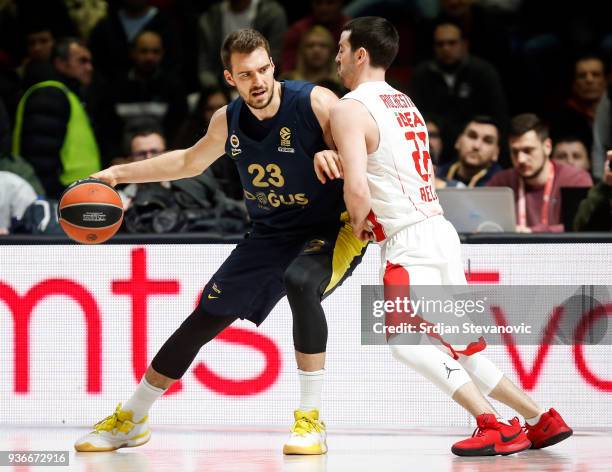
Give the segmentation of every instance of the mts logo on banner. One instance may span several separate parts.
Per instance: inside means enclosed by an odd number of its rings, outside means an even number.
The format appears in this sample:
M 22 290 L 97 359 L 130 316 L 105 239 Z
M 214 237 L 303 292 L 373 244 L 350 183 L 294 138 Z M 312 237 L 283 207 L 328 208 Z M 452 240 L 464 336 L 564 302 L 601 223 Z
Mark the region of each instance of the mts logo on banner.
M 33 311 L 38 304 L 49 297 L 66 297 L 76 302 L 86 323 L 86 364 L 87 370 L 86 389 L 88 393 L 97 394 L 102 393 L 102 320 L 100 305 L 102 294 L 93 293 L 77 280 L 69 278 L 48 278 L 39 281 L 20 294 L 9 284 L 0 280 L 0 303 L 7 307 L 13 322 L 13 341 L 12 348 L 14 372 L 14 392 L 20 394 L 28 394 L 30 390 L 30 354 L 33 348 L 30 341 L 30 329 Z M 148 306 L 150 297 L 178 297 L 182 291 L 178 280 L 161 280 L 149 278 L 147 267 L 147 253 L 145 248 L 135 248 L 130 253 L 130 274 L 128 278 L 110 280 L 109 290 L 113 297 L 129 297 L 131 308 L 131 365 L 135 381 L 139 381 L 149 364 L 147 357 L 149 325 Z M 277 343 L 271 338 L 253 330 L 228 327 L 215 340 L 256 351 L 263 355 L 265 364 L 258 374 L 252 377 L 239 379 L 226 377 L 214 371 L 201 361 L 191 366 L 191 372 L 201 385 L 218 394 L 232 396 L 246 396 L 258 394 L 269 389 L 277 382 L 281 368 L 281 354 Z M 549 313 L 542 313 L 549 320 L 532 364 L 522 358 L 511 334 L 503 337 L 506 349 L 521 384 L 527 390 L 535 389 L 545 367 L 552 339 L 557 331 L 564 314 L 563 307 L 550 307 Z M 575 331 L 573 347 L 573 361 L 583 381 L 597 390 L 612 392 L 612 379 L 601 378 L 593 371 L 583 351 L 582 341 L 595 321 L 612 314 L 612 304 L 608 304 L 583 315 Z M 473 271 L 467 275 L 470 283 L 500 283 L 499 271 L 486 271 Z M 506 325 L 505 307 L 497 307 L 493 310 L 492 317 L 498 325 Z M 178 380 L 166 394 L 171 395 L 181 391 L 182 383 Z M 343 297 L 342 292 L 333 297 Z M 3 316 L 1 322 L 9 322 Z M 356 314 L 360 307 L 354 306 Z M 360 329 L 357 323 L 353 329 Z
M 0 280 L 0 301 L 5 303 L 12 315 L 14 338 L 13 346 L 14 364 L 14 392 L 27 395 L 30 387 L 30 326 L 32 313 L 37 304 L 48 297 L 61 296 L 74 300 L 80 307 L 86 323 L 86 334 L 87 392 L 95 394 L 102 392 L 101 313 L 95 296 L 76 280 L 51 278 L 40 281 L 21 295 L 10 286 Z M 178 280 L 153 280 L 148 277 L 146 250 L 139 247 L 131 252 L 131 275 L 129 279 L 111 281 L 111 290 L 114 295 L 130 297 L 131 303 L 132 370 L 136 381 L 140 381 L 149 364 L 147 357 L 148 301 L 150 296 L 176 296 L 181 292 Z M 201 362 L 192 366 L 193 375 L 203 385 L 216 393 L 232 396 L 254 395 L 270 388 L 276 381 L 280 373 L 281 361 L 280 350 L 274 341 L 265 335 L 244 328 L 229 327 L 217 336 L 216 340 L 257 350 L 265 357 L 265 367 L 256 377 L 244 379 L 226 378 L 216 373 Z M 181 381 L 177 381 L 165 394 L 173 394 L 182 390 Z

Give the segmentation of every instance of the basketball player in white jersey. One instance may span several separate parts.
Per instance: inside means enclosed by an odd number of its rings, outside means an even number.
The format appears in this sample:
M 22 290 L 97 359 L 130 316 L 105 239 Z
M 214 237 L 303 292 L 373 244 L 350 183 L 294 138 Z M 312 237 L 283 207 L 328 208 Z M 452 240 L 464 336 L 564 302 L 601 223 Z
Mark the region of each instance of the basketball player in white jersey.
M 381 277 L 385 287 L 417 285 L 466 285 L 458 235 L 452 225 L 445 219 L 434 188 L 434 176 L 429 156 L 427 128 L 423 119 L 411 99 L 385 83 L 385 73 L 398 52 L 398 34 L 391 23 L 380 17 L 361 17 L 344 25 L 336 60 L 340 77 L 350 92 L 333 107 L 331 114 L 332 133 L 338 152 L 328 151 L 317 154 L 315 161 L 316 172 L 322 182 L 344 176 L 344 197 L 354 231 L 361 239 L 373 239 L 381 245 Z M 483 339 L 461 351 L 448 344 L 434 341 L 427 345 L 398 345 L 390 337 L 389 344 L 394 357 L 418 372 L 440 388 L 476 418 L 478 428 L 473 436 L 453 445 L 454 454 L 470 456 L 508 454 L 552 445 L 570 436 L 573 432 L 554 409 L 544 411 L 516 386 L 490 361 L 478 352 L 486 347 Z M 526 419 L 526 434 L 517 418 L 505 422 L 484 396 L 489 396 L 510 406 Z

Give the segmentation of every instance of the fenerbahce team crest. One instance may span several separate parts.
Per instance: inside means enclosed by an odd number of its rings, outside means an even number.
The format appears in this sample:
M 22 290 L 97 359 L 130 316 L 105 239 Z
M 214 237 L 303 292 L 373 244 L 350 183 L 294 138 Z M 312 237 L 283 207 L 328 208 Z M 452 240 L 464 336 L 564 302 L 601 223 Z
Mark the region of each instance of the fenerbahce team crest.
M 277 151 L 282 152 L 295 153 L 295 149 L 291 145 L 291 132 L 290 128 L 286 127 L 282 127 L 280 130 L 280 144 Z
M 242 151 L 239 147 L 240 143 L 239 142 L 238 136 L 236 134 L 232 134 L 230 138 L 231 152 L 231 157 L 233 158 L 240 154 Z

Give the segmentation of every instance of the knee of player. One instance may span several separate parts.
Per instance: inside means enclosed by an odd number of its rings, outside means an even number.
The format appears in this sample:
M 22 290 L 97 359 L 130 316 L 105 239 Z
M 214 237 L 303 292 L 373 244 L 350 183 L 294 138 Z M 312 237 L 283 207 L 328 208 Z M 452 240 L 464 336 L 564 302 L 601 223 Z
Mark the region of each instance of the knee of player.
M 414 364 L 415 358 L 414 353 L 411 353 L 408 347 L 409 346 L 389 344 L 389 348 L 394 359 L 404 364 Z
M 317 284 L 311 272 L 305 269 L 304 267 L 290 266 L 285 272 L 283 277 L 286 290 L 289 297 L 293 296 L 316 295 L 318 290 Z

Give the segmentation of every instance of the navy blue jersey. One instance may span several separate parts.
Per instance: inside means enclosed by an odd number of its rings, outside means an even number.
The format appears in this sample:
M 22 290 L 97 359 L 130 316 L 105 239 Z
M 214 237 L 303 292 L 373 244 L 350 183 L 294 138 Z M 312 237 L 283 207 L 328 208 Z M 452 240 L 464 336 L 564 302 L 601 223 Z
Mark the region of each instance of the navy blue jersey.
M 247 208 L 256 230 L 286 230 L 291 231 L 311 228 L 315 225 L 338 224 L 344 207 L 341 181 L 335 180 L 322 184 L 317 180 L 313 163 L 314 154 L 326 148 L 322 130 L 311 107 L 310 95 L 315 85 L 300 81 L 285 81 L 282 85 L 282 93 L 279 111 L 270 121 L 270 130 L 265 138 L 260 141 L 252 139 L 240 129 L 240 114 L 245 112 L 246 105 L 240 97 L 227 106 L 228 138 L 225 147 L 226 153 L 235 161 L 243 187 Z

